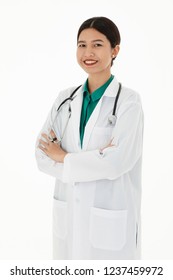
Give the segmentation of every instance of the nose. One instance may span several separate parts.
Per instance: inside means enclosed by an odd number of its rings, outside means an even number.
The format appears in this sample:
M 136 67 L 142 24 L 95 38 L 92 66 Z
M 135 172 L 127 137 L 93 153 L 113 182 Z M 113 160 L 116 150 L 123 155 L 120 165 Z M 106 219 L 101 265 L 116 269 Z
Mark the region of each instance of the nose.
M 91 47 L 87 47 L 86 46 L 84 55 L 87 57 L 93 57 L 95 55 L 92 48 Z

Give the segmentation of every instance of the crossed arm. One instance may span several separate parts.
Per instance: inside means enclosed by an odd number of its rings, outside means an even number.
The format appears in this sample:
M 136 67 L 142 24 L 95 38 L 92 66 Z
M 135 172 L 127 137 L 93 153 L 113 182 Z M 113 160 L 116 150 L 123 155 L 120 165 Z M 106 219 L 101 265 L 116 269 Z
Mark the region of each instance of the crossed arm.
M 61 148 L 60 144 L 56 142 L 54 142 L 50 140 L 48 135 L 44 133 L 41 134 L 43 139 L 39 139 L 39 146 L 38 144 L 39 149 L 41 149 L 48 157 L 57 162 L 63 163 L 64 161 L 64 159 L 67 154 L 67 152 Z M 56 138 L 56 136 L 53 130 L 51 130 L 50 134 L 52 138 Z

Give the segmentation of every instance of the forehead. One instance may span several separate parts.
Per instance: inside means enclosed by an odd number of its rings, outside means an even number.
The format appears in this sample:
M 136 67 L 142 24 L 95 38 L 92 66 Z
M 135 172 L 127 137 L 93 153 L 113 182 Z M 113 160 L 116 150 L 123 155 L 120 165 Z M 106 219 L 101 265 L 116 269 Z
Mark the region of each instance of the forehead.
M 105 35 L 93 28 L 88 28 L 86 29 L 85 29 L 81 32 L 79 36 L 78 41 L 91 41 L 98 40 L 107 41 L 109 42 Z

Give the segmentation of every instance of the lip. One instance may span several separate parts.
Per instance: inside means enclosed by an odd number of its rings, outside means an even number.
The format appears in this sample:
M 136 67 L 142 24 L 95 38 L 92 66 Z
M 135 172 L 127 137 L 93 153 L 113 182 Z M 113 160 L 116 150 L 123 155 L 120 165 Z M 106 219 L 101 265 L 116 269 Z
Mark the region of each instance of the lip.
M 97 60 L 89 59 L 85 59 L 84 61 L 83 59 L 83 63 L 87 66 L 92 66 L 96 65 L 98 61 Z

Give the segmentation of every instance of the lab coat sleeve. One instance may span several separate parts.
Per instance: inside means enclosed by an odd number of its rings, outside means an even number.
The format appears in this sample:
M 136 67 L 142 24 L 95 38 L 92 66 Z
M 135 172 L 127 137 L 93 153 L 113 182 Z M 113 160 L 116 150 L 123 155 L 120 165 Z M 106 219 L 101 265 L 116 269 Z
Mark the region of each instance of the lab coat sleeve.
M 41 138 L 41 134 L 44 133 L 48 134 L 50 131 L 52 127 L 52 124 L 56 114 L 56 109 L 58 106 L 60 102 L 57 99 L 52 107 L 52 108 L 48 116 L 46 121 L 43 126 L 37 138 L 35 148 L 35 154 L 37 165 L 39 170 L 47 174 L 57 178 L 57 179 L 62 180 L 62 176 L 63 164 L 61 163 L 59 163 L 49 158 L 42 150 L 38 148 L 39 140 Z M 58 139 L 58 134 L 57 137 Z
M 70 95 L 76 87 L 71 87 L 66 90 L 60 92 L 53 105 L 43 126 L 37 138 L 36 143 L 35 150 L 35 154 L 37 165 L 39 170 L 58 179 L 62 181 L 63 169 L 63 163 L 59 163 L 53 160 L 46 155 L 42 150 L 38 148 L 39 140 L 41 138 L 41 134 L 44 133 L 48 134 L 52 128 L 55 118 L 56 120 L 59 118 L 59 114 L 57 114 L 57 109 L 61 103 L 65 100 L 65 98 L 69 97 Z M 57 139 L 60 139 L 60 135 L 59 133 L 60 129 L 59 124 L 60 126 L 60 122 L 59 121 L 56 127 L 56 133 Z
M 131 170 L 140 157 L 142 153 L 143 131 L 143 113 L 140 102 L 129 102 L 123 105 L 122 105 L 118 112 L 117 121 L 111 137 L 115 146 L 111 147 L 105 148 L 101 154 L 99 150 L 87 151 L 79 153 L 71 153 L 67 154 L 64 161 L 63 178 L 63 182 L 74 182 L 83 182 L 99 180 L 105 179 L 114 180 L 116 179 L 125 173 Z

